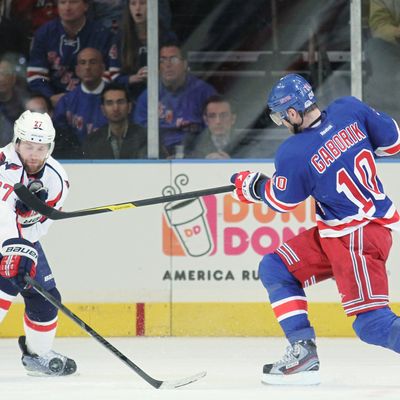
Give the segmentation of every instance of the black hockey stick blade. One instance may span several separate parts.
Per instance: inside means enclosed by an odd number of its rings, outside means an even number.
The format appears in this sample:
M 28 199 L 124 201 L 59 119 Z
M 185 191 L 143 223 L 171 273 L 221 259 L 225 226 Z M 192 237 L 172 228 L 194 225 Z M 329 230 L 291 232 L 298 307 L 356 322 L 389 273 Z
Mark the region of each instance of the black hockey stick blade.
M 184 378 L 176 380 L 157 380 L 149 375 L 116 348 L 92 328 L 88 325 L 69 309 L 47 291 L 37 282 L 27 274 L 24 278 L 27 283 L 33 287 L 36 292 L 37 292 L 64 314 L 72 320 L 96 340 L 104 347 L 111 352 L 142 378 L 152 386 L 157 389 L 174 389 L 197 381 L 206 375 L 206 371 Z
M 230 192 L 235 189 L 235 185 L 230 185 L 183 193 L 140 200 L 113 204 L 80 210 L 69 212 L 61 211 L 51 207 L 30 192 L 28 188 L 20 183 L 16 183 L 14 186 L 14 190 L 20 200 L 33 210 L 50 219 L 54 220 L 58 220 L 79 217 L 90 215 L 122 210 L 149 205 L 164 203 L 180 200 L 189 199 L 210 195 Z

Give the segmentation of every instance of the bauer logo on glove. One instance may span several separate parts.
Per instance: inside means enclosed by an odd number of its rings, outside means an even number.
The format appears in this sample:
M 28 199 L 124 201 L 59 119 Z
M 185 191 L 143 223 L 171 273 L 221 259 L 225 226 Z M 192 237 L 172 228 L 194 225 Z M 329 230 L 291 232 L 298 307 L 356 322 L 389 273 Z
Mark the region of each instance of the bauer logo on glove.
M 1 250 L 0 269 L 0 276 L 7 279 L 11 279 L 13 283 L 22 289 L 28 288 L 24 278 L 27 273 L 33 279 L 36 275 L 36 268 L 38 257 L 38 253 L 31 242 L 21 238 L 15 238 L 13 239 L 9 239 L 4 242 Z

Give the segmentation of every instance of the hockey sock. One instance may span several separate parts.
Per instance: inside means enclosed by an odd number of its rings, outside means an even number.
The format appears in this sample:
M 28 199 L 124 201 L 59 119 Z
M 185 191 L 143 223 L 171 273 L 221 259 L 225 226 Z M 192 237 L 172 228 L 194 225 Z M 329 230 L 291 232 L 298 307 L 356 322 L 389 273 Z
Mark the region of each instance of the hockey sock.
M 39 322 L 30 320 L 25 313 L 24 318 L 24 329 L 26 337 L 26 344 L 29 352 L 36 354 L 40 356 L 45 354 L 52 349 L 53 342 L 55 337 L 57 325 L 57 317 L 51 321 L 43 322 Z
M 259 266 L 259 277 L 268 292 L 270 302 L 276 317 L 290 343 L 300 340 L 312 339 L 316 337 L 314 330 L 311 326 L 308 317 L 308 306 L 307 299 L 299 281 L 290 273 L 278 255 L 274 254 L 267 254 L 262 260 Z
M 353 323 L 353 328 L 360 339 L 367 343 L 381 346 L 392 350 L 400 354 L 400 318 L 391 311 L 389 307 L 378 309 L 359 314 L 357 315 L 356 319 Z
M 24 328 L 26 336 L 26 342 L 29 352 L 42 355 L 51 350 L 56 332 L 57 324 L 57 309 L 47 301 L 40 295 L 36 293 L 24 293 L 25 306 L 26 304 L 24 319 Z M 60 300 L 61 296 L 56 287 L 48 291 L 56 298 Z
M 11 306 L 12 303 L 16 297 L 17 296 L 10 295 L 0 290 L 0 323 L 2 322 L 8 311 Z

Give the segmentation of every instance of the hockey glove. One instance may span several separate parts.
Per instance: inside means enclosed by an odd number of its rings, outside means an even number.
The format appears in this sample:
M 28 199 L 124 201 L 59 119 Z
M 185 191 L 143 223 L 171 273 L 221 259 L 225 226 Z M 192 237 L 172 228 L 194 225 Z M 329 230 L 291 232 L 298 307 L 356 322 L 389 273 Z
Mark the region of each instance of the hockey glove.
M 267 177 L 259 172 L 242 171 L 238 173 L 231 176 L 231 183 L 235 184 L 236 188 L 233 192 L 234 197 L 242 202 L 247 203 L 261 202 L 262 201 L 261 197 L 258 193 L 257 188 L 257 184 L 261 183 L 262 180 L 267 179 Z
M 15 205 L 16 209 L 16 212 L 18 216 L 18 222 L 24 227 L 28 227 L 38 222 L 42 218 L 41 214 L 34 211 L 20 200 L 17 200 Z M 48 189 L 44 187 L 42 182 L 39 180 L 34 180 L 28 184 L 27 188 L 34 194 L 43 202 L 47 200 L 48 196 Z
M 33 279 L 36 275 L 36 267 L 38 258 L 38 254 L 32 243 L 24 239 L 18 238 L 15 238 L 4 241 L 1 251 L 0 272 L 1 277 L 12 280 L 21 290 L 29 288 L 24 279 L 24 277 L 27 273 Z

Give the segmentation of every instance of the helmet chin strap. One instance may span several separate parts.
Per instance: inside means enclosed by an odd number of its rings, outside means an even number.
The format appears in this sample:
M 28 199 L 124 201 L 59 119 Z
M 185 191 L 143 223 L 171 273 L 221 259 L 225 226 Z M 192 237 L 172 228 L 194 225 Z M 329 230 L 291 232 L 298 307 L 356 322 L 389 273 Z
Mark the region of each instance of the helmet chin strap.
M 292 124 L 294 133 L 296 134 L 300 132 L 300 128 L 301 124 Z
M 296 123 L 292 123 L 289 121 L 288 121 L 289 123 L 293 128 L 294 135 L 302 131 L 300 129 L 301 124 L 302 126 L 304 121 L 304 116 L 302 112 L 300 111 L 298 111 L 298 112 L 301 117 L 301 123 L 297 124 Z

